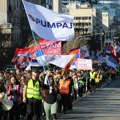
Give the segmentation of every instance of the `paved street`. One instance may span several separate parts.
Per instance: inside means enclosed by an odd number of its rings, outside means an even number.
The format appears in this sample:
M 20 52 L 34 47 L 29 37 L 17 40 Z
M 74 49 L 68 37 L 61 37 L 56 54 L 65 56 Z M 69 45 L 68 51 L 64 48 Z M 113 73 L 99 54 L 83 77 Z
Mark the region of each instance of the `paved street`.
M 103 88 L 99 89 L 96 93 L 88 95 L 85 97 L 79 100 L 75 103 L 72 111 L 68 111 L 67 114 L 64 115 L 64 114 L 59 115 L 59 120 L 120 120 L 120 78 L 117 77 L 117 80 L 114 81 L 109 84 L 111 85 L 108 85 Z

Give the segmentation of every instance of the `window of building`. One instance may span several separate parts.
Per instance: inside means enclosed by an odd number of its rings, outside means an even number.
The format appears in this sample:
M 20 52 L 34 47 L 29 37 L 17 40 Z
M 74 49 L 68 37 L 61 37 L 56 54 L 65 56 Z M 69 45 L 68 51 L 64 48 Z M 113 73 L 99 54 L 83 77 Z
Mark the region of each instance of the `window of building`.
M 89 22 L 88 25 L 91 25 L 91 22 Z
M 8 3 L 8 10 L 9 12 L 12 11 L 11 0 L 9 0 Z
M 80 23 L 76 23 L 77 27 L 79 24 Z
M 89 18 L 86 17 L 82 17 L 82 20 L 87 20 Z
M 79 20 L 77 16 L 76 19 L 77 20 Z
M 75 23 L 72 24 L 75 26 Z
M 89 20 L 91 20 L 91 17 L 89 17 Z
M 89 23 L 85 23 L 85 26 L 88 26 Z
M 82 26 L 84 26 L 84 23 L 81 23 Z
M 78 25 L 81 26 L 81 23 L 79 21 Z

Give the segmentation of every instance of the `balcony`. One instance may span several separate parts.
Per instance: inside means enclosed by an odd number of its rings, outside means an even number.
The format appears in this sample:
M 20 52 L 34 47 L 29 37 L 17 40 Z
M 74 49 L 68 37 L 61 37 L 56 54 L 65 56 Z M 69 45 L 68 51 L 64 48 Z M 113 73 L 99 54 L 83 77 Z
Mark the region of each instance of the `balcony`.
M 12 27 L 12 23 L 7 23 L 0 26 L 2 27 L 0 28 L 5 29 L 3 28 L 7 29 L 6 28 L 12 29 L 13 25 Z
M 0 26 L 0 30 L 1 34 L 11 34 L 12 32 L 12 24 L 10 23 L 6 23 L 8 24 L 4 24 Z

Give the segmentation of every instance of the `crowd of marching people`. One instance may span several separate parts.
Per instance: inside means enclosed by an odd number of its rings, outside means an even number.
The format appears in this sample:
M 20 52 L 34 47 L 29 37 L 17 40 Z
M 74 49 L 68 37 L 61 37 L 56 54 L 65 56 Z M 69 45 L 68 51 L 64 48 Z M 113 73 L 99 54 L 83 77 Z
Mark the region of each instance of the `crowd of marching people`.
M 39 68 L 33 67 L 29 70 L 19 70 L 21 69 L 9 70 L 1 71 L 0 74 L 0 120 L 43 120 L 41 119 L 48 120 L 57 120 L 57 115 L 58 113 L 62 114 L 66 114 L 66 111 L 74 109 L 73 108 L 74 102 L 80 98 L 83 97 L 86 92 L 90 92 L 92 93 L 96 92 L 96 90 L 100 88 L 103 82 L 107 82 L 108 84 L 113 80 L 115 80 L 117 75 L 120 75 L 120 66 L 116 67 L 116 69 L 103 64 L 103 65 L 99 66 L 99 65 L 95 66 L 91 71 L 87 70 L 70 70 L 66 73 L 65 74 L 61 74 L 61 69 L 59 69 L 53 68 L 44 72 L 44 70 L 40 70 Z M 11 109 L 7 109 L 8 104 L 9 106 L 11 105 Z M 9 101 L 13 101 L 11 102 L 14 103 L 9 105 Z M 8 103 L 6 101 L 4 100 L 8 100 Z M 2 99 L 4 99 L 3 103 Z

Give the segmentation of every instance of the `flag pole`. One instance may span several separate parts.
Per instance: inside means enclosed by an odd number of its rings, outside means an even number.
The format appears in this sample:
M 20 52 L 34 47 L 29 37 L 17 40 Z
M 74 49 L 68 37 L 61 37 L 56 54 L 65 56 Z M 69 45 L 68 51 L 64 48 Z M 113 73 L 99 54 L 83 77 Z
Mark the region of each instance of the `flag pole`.
M 35 45 L 38 51 L 38 44 L 36 40 L 35 35 L 33 31 L 34 30 L 31 30 L 32 34 L 35 44 Z M 40 61 L 44 70 L 44 74 L 46 70 L 45 69 L 44 64 L 42 59 L 40 57 Z M 39 50 L 38 52 L 41 54 Z
M 37 48 L 38 46 L 38 44 L 35 37 L 33 30 L 31 28 L 32 27 L 30 27 L 34 41 Z M 42 66 L 44 70 L 44 74 L 45 72 L 46 71 L 44 66 L 43 63 L 42 59 L 40 59 Z M 22 0 L 22 2 L 26 13 L 26 11 L 26 9 L 24 4 L 24 0 Z M 27 12 L 26 14 L 27 15 L 27 19 L 28 17 Z M 29 20 L 28 21 L 29 23 Z M 29 24 L 30 26 L 30 23 Z
M 36 40 L 34 32 L 32 30 L 32 35 L 34 39 L 35 45 L 37 45 L 38 44 Z M 48 65 L 46 65 L 48 70 L 49 69 L 50 69 Z M 42 67 L 44 68 L 44 73 L 46 71 L 45 68 L 46 67 Z M 41 63 L 43 63 L 43 60 L 41 58 Z M 42 50 L 41 49 L 41 51 L 42 51 Z M 39 50 L 39 52 L 40 52 L 40 51 Z M 43 66 L 44 66 L 44 65 L 43 64 Z

